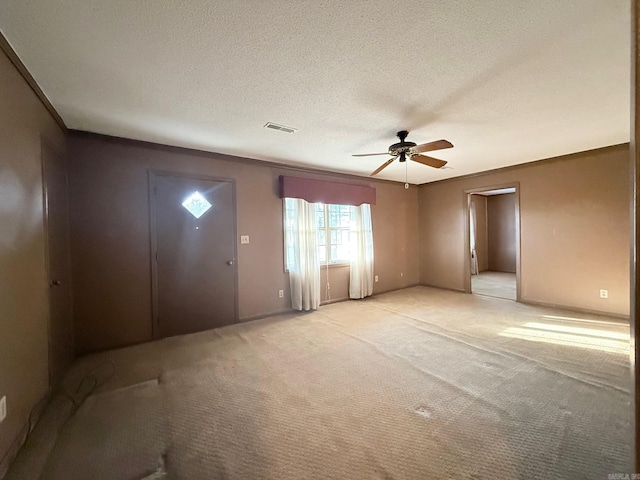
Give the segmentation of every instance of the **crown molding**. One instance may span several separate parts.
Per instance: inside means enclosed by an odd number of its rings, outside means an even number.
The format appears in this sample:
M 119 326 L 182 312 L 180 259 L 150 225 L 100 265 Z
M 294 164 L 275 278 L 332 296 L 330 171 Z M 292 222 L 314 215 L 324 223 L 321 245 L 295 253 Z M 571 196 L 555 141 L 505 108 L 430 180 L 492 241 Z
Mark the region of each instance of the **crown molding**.
M 66 132 L 67 128 L 62 118 L 55 109 L 45 94 L 19 57 L 9 42 L 0 30 L 0 48 L 5 54 L 15 67 L 54 119 L 59 126 Z

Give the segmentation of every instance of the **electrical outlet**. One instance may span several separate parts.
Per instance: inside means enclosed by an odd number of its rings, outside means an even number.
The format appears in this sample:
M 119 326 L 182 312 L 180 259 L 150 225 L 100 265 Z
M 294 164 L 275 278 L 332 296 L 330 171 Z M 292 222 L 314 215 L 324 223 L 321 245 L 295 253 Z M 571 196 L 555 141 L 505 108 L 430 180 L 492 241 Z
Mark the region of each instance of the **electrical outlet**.
M 608 290 L 602 289 L 600 291 L 600 298 L 607 299 L 608 299 Z
M 402 273 L 401 271 L 400 276 L 403 277 L 403 272 Z
M 378 275 L 375 275 L 374 280 L 376 282 L 380 281 L 379 280 Z
M 282 289 L 278 291 L 278 296 L 279 298 L 283 298 L 284 296 L 284 289 L 283 291 Z
M 249 235 L 241 235 L 240 240 L 242 241 L 239 243 L 244 244 L 248 244 L 250 243 L 250 239 Z
M 6 400 L 6 396 L 3 396 L 0 400 L 0 422 L 4 421 L 6 417 L 7 413 Z

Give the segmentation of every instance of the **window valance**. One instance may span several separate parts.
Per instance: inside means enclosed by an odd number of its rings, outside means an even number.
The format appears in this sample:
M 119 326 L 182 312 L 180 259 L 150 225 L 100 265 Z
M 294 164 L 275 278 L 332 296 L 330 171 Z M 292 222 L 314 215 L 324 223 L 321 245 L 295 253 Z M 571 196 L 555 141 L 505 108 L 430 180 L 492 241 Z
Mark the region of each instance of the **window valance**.
M 320 203 L 358 206 L 364 203 L 374 205 L 376 202 L 376 189 L 370 186 L 327 181 L 299 177 L 285 176 L 280 176 L 280 198 L 298 198 L 303 199 L 310 203 Z

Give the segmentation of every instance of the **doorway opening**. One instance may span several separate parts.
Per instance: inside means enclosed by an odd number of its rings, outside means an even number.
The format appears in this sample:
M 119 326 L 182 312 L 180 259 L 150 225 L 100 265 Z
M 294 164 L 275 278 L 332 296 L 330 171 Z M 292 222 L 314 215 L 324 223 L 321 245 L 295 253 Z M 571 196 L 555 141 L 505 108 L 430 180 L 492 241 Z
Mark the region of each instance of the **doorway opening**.
M 465 191 L 465 205 L 466 217 L 465 266 L 466 292 L 516 301 L 520 301 L 520 236 L 519 213 L 519 184 L 508 184 L 469 190 Z

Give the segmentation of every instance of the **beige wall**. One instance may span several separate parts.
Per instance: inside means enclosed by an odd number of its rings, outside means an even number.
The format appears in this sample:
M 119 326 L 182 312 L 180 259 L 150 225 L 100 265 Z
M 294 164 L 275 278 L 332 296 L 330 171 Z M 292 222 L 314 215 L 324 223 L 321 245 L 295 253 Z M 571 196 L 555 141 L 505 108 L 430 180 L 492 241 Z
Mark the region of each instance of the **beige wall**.
M 621 145 L 524 165 L 492 173 L 424 185 L 419 189 L 420 240 L 420 280 L 422 284 L 463 291 L 465 287 L 464 253 L 466 249 L 464 231 L 466 200 L 464 190 L 502 185 L 515 182 L 520 184 L 521 257 L 521 294 L 523 301 L 538 302 L 624 315 L 629 314 L 629 243 L 630 233 L 629 208 L 630 190 L 628 145 Z M 599 299 L 599 289 L 609 289 L 609 299 Z
M 0 426 L 0 477 L 4 466 L 2 460 L 27 423 L 30 412 L 48 390 L 48 291 L 45 258 L 45 236 L 43 224 L 43 196 L 41 154 L 41 136 L 62 151 L 64 147 L 64 135 L 43 105 L 5 55 L 0 50 L 0 292 L 0 397 L 6 395 L 8 416 Z
M 487 197 L 487 223 L 488 255 L 488 270 L 500 272 L 516 273 L 516 193 L 494 195 Z
M 282 202 L 278 195 L 278 176 L 285 173 L 369 184 L 377 188 L 377 205 L 372 207 L 376 274 L 380 276 L 373 292 L 380 292 L 417 284 L 419 277 L 417 186 L 405 191 L 402 184 L 361 179 L 349 180 L 338 176 L 295 173 L 287 169 L 227 156 L 125 141 L 87 134 L 73 134 L 70 139 L 69 171 L 71 216 L 72 267 L 74 279 L 74 316 L 76 323 L 76 345 L 79 352 L 93 351 L 151 340 L 151 297 L 149 215 L 147 171 L 153 169 L 231 178 L 236 181 L 238 235 L 250 235 L 250 244 L 238 245 L 239 316 L 242 320 L 290 309 L 288 278 L 283 267 L 283 233 Z M 348 297 L 348 267 L 329 268 L 332 301 Z M 286 290 L 285 299 L 278 298 L 278 289 Z M 323 270 L 322 295 L 325 300 L 325 274 Z
M 471 195 L 471 202 L 475 203 L 476 211 L 476 256 L 478 264 L 478 271 L 481 272 L 488 270 L 488 241 L 487 218 L 487 197 L 473 194 L 475 195 Z

